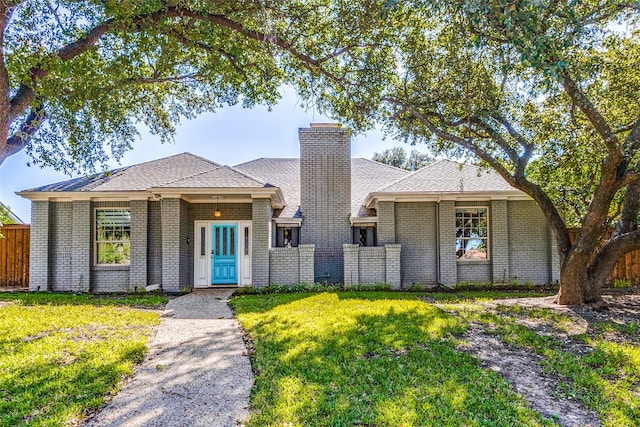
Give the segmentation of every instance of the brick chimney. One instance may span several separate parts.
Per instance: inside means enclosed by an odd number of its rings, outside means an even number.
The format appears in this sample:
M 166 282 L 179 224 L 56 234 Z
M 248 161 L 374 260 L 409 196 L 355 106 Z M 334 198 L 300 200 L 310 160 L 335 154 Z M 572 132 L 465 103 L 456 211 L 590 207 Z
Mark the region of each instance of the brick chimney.
M 316 247 L 316 279 L 321 281 L 324 277 L 327 281 L 336 282 L 342 281 L 342 243 L 350 243 L 352 238 L 350 221 L 351 201 L 351 133 L 337 124 L 323 123 L 312 123 L 309 128 L 299 128 L 300 158 L 301 211 L 303 220 L 301 231 L 300 243 L 313 243 Z M 339 268 L 334 265 L 339 263 Z

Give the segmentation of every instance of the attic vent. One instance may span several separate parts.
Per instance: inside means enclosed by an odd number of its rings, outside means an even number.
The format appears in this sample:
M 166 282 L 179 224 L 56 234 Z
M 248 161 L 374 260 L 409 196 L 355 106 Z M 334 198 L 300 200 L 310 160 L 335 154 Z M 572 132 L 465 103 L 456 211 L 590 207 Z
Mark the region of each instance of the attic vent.
M 337 123 L 310 123 L 310 128 L 341 128 L 342 126 L 341 124 Z

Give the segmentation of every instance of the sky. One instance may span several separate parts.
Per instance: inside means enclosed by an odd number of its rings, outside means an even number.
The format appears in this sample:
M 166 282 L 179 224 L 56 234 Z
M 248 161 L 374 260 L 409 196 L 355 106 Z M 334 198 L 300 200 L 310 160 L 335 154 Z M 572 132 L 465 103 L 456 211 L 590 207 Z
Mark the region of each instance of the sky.
M 161 144 L 158 138 L 141 129 L 141 138 L 133 144 L 133 149 L 125 154 L 119 163 L 112 161 L 110 167 L 127 166 L 184 152 L 190 152 L 221 164 L 234 165 L 261 157 L 299 157 L 298 129 L 317 122 L 337 122 L 315 112 L 302 108 L 295 91 L 283 88 L 283 98 L 270 112 L 267 107 L 258 106 L 252 109 L 244 109 L 240 106 L 224 107 L 213 113 L 204 114 L 191 121 L 184 121 L 177 129 L 173 143 Z M 15 194 L 15 192 L 55 182 L 67 180 L 70 176 L 49 168 L 42 169 L 37 166 L 27 166 L 29 157 L 23 151 L 6 159 L 0 167 L 0 201 L 9 206 L 14 213 L 26 223 L 30 223 L 30 202 Z M 356 135 L 352 138 L 352 157 L 371 158 L 374 153 L 402 144 L 389 138 L 385 139 L 383 133 L 379 129 Z M 406 147 L 407 151 L 414 148 L 421 152 L 428 152 L 424 146 Z

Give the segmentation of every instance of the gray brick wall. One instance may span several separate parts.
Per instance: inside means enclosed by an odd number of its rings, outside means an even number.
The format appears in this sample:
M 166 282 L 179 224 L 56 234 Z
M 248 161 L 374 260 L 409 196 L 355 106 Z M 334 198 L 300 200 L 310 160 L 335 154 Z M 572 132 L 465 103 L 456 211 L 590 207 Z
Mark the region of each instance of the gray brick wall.
M 135 200 L 130 202 L 131 222 L 131 255 L 129 279 L 129 285 L 132 291 L 143 289 L 147 284 L 147 266 L 148 252 L 147 248 L 148 244 L 148 200 Z
M 457 274 L 458 270 L 455 249 L 455 242 L 456 238 L 455 233 L 455 203 L 452 201 L 440 201 L 438 209 L 439 220 L 438 229 L 440 241 L 439 249 L 440 269 L 440 283 L 445 285 L 452 286 L 456 284 L 458 280 Z
M 351 168 L 350 131 L 339 128 L 300 128 L 299 132 L 300 150 L 300 172 L 302 225 L 300 240 L 302 244 L 312 243 L 316 245 L 316 260 L 318 255 L 318 250 L 327 248 L 338 249 L 339 256 L 334 261 L 342 258 L 342 244 L 351 242 L 350 208 L 351 202 Z
M 359 283 L 366 284 L 378 284 L 386 282 L 386 252 L 385 247 L 360 247 L 357 253 L 358 255 L 358 267 Z
M 90 200 L 72 201 L 72 216 L 73 220 L 72 235 L 72 270 L 70 288 L 77 292 L 90 292 L 90 271 L 92 264 L 92 228 L 91 224 L 93 217 Z
M 94 267 L 91 272 L 91 291 L 100 293 L 103 292 L 127 292 L 130 288 L 129 283 L 130 269 L 127 267 Z
M 490 223 L 490 231 L 489 254 L 492 265 L 492 269 L 491 280 L 495 283 L 503 283 L 508 282 L 510 276 L 509 267 L 509 230 L 507 204 L 507 200 L 492 200 L 489 213 Z
M 457 282 L 492 282 L 492 265 L 490 261 L 486 262 L 470 262 L 457 262 Z
M 398 244 L 387 244 L 385 247 L 385 273 L 386 283 L 390 285 L 392 288 L 397 289 L 402 287 L 401 264 L 401 255 L 402 245 Z
M 162 252 L 162 286 L 165 291 L 176 292 L 181 289 L 180 278 L 180 236 L 181 219 L 180 216 L 180 199 L 176 198 L 166 198 L 161 201 Z
M 298 246 L 299 258 L 299 282 L 303 284 L 310 284 L 314 283 L 314 267 L 315 249 L 315 245 L 311 244 L 301 244 Z
M 343 249 L 331 248 L 320 248 L 316 247 L 314 254 L 314 281 L 320 283 L 331 283 L 333 284 L 342 283 L 344 279 L 344 266 Z
M 49 289 L 49 201 L 33 201 L 31 204 L 31 223 L 30 232 L 29 291 L 44 291 Z
M 555 236 L 549 227 L 550 256 L 551 276 L 551 282 L 556 284 L 559 283 L 560 277 L 560 265 L 558 253 L 557 242 Z
M 396 244 L 402 244 L 401 270 L 402 286 L 409 286 L 414 283 L 426 284 L 436 282 L 436 218 L 436 202 L 414 202 L 408 203 L 402 202 L 395 205 Z M 449 233 L 453 236 L 453 230 Z M 451 249 L 452 255 L 455 250 Z M 451 224 L 454 220 L 452 216 Z
M 193 288 L 193 273 L 194 269 L 193 258 L 193 248 L 194 224 L 191 218 L 191 205 L 186 201 L 181 199 L 179 207 L 180 218 L 179 253 L 179 285 L 181 290 L 187 290 Z
M 255 198 L 252 204 L 252 282 L 253 286 L 267 286 L 269 283 L 269 250 L 271 245 L 270 238 L 270 227 L 272 212 L 270 199 L 266 198 Z
M 395 243 L 396 236 L 395 215 L 395 202 L 391 201 L 378 201 L 377 212 L 378 222 L 377 227 L 378 241 L 378 245 L 392 244 Z
M 161 202 L 152 201 L 148 203 L 147 236 L 148 237 L 147 244 L 147 282 L 151 285 L 158 285 L 162 283 L 162 235 Z
M 269 272 L 270 276 L 269 283 L 279 285 L 292 285 L 300 283 L 299 277 L 300 269 L 299 252 L 298 248 L 271 248 L 269 251 Z
M 55 291 L 73 291 L 72 276 L 73 230 L 73 202 L 51 202 L 49 210 L 50 252 L 49 267 L 50 290 Z
M 550 257 L 551 245 L 549 239 L 549 230 L 545 219 L 540 209 L 534 201 L 508 201 L 509 229 L 509 269 L 511 278 L 520 281 L 530 281 L 535 284 L 547 283 L 551 280 Z
M 344 275 L 343 282 L 346 285 L 352 285 L 360 283 L 359 268 L 359 244 L 343 244 Z

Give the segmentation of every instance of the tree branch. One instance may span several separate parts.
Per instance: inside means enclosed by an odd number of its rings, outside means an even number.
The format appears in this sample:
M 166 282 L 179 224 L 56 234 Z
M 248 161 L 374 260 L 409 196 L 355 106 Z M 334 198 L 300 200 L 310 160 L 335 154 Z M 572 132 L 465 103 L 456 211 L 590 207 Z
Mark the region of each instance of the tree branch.
M 612 236 L 606 244 L 597 253 L 593 260 L 588 267 L 589 274 L 596 279 L 596 283 L 603 283 L 609 275 L 614 266 L 620 257 L 629 252 L 640 249 L 640 229 L 622 234 Z
M 136 16 L 128 19 L 138 28 L 145 22 L 159 22 L 167 18 L 187 17 L 204 21 L 229 29 L 255 41 L 277 46 L 302 62 L 305 68 L 316 71 L 338 84 L 345 84 L 344 80 L 320 67 L 320 62 L 308 55 L 301 52 L 290 43 L 275 35 L 263 33 L 259 31 L 246 29 L 242 24 L 222 15 L 195 11 L 177 6 L 170 6 L 163 10 Z M 112 18 L 96 26 L 83 37 L 61 48 L 56 52 L 51 54 L 49 59 L 57 58 L 62 61 L 68 61 L 85 52 L 96 44 L 101 37 L 115 29 L 121 23 Z M 34 66 L 30 72 L 30 84 L 21 84 L 11 101 L 9 121 L 11 121 L 24 112 L 35 97 L 35 88 L 38 82 L 48 75 L 50 70 L 44 66 Z
M 479 157 L 488 164 L 508 183 L 513 187 L 522 191 L 530 196 L 537 202 L 551 227 L 557 240 L 559 254 L 563 263 L 570 251 L 572 247 L 567 227 L 551 200 L 540 186 L 527 180 L 524 175 L 519 175 L 513 176 L 509 172 L 496 158 L 470 140 L 462 138 L 440 129 L 425 115 L 421 113 L 414 107 L 395 99 L 386 97 L 383 101 L 388 102 L 398 107 L 414 117 L 431 132 L 439 138 L 452 142 L 466 149 Z M 399 119 L 399 116 L 394 115 L 394 119 Z
M 41 106 L 32 111 L 24 121 L 19 130 L 6 140 L 6 147 L 2 156 L 0 156 L 0 163 L 9 156 L 25 148 L 33 136 L 39 129 L 46 119 L 46 113 Z
M 559 73 L 561 78 L 560 80 L 566 92 L 572 100 L 575 105 L 585 114 L 602 139 L 610 154 L 615 153 L 619 155 L 620 151 L 619 142 L 616 136 L 604 118 L 582 91 L 566 70 Z
M 638 229 L 638 215 L 640 211 L 640 180 L 637 180 L 627 186 L 624 198 L 620 217 L 616 225 L 616 230 L 614 236 L 630 232 Z

